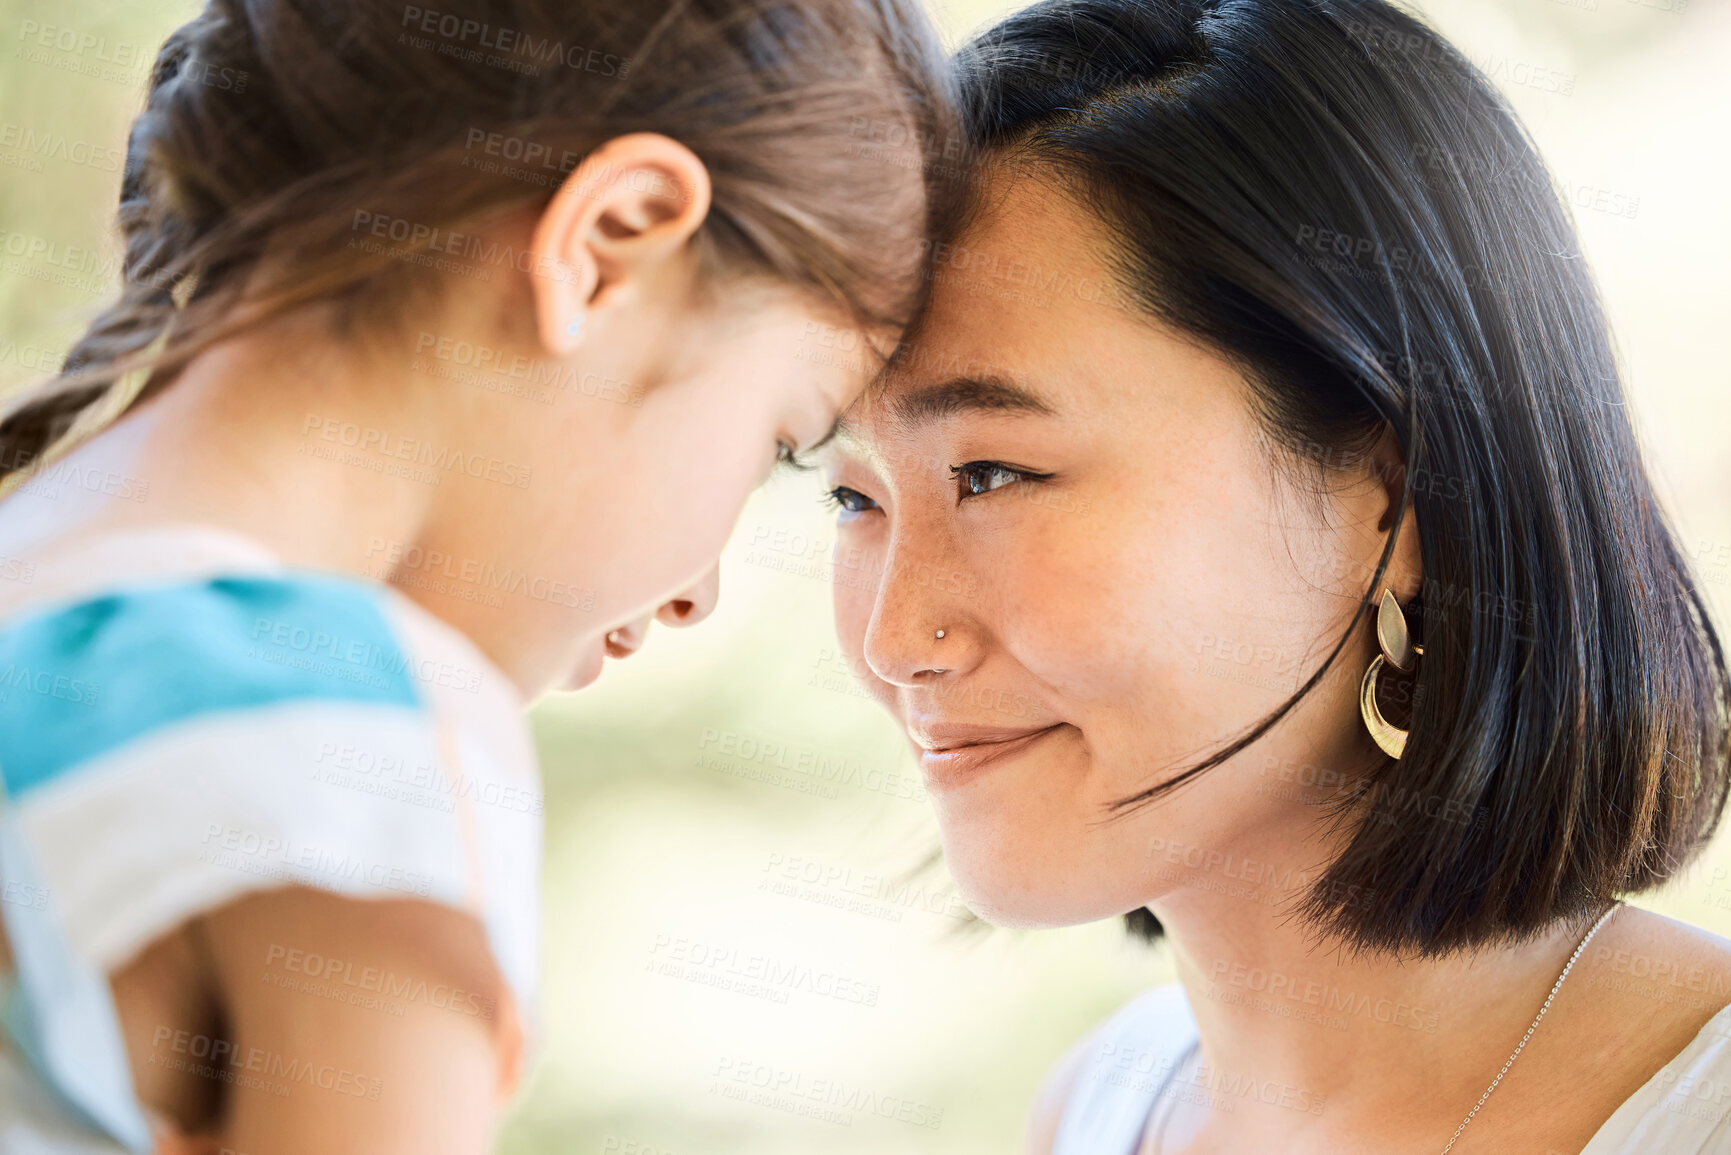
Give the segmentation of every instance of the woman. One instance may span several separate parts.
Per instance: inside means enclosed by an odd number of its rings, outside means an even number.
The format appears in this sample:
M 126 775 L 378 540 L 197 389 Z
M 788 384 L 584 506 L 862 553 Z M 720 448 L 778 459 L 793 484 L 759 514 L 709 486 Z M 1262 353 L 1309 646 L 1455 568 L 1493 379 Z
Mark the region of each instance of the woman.
M 8 1151 L 481 1152 L 521 1074 L 534 1005 L 540 791 L 522 704 L 555 686 L 581 686 L 638 645 L 650 618 L 688 626 L 715 605 L 715 559 L 747 495 L 777 460 L 823 440 L 870 370 L 810 355 L 805 338 L 842 325 L 892 345 L 918 297 L 926 205 L 920 146 L 939 137 L 947 106 L 934 38 L 922 14 L 897 0 L 634 2 L 214 0 L 165 44 L 131 140 L 119 217 L 128 250 L 121 299 L 97 319 L 57 379 L 10 403 L 0 421 L 0 550 L 27 578 L 0 589 L 0 844 L 7 1040 L 0 1052 L 0 1147 Z M 865 148 L 861 122 L 905 144 Z
M 1438 35 L 1379 0 L 1052 0 L 1019 13 L 961 54 L 978 179 L 968 210 L 937 249 L 934 295 L 885 382 L 852 409 L 828 460 L 844 545 L 881 559 L 877 585 L 836 589 L 843 644 L 919 750 L 951 870 L 977 910 L 1000 926 L 1061 926 L 1119 914 L 1171 946 L 1179 982 L 1130 1003 L 1059 1064 L 1035 1113 L 1029 1150 L 1056 1155 L 1357 1152 L 1636 1155 L 1731 1151 L 1731 942 L 1618 903 L 1677 874 L 1715 828 L 1726 793 L 1728 678 L 1719 642 L 1639 461 L 1602 313 L 1567 216 L 1520 124 L 1484 78 Z M 969 598 L 903 576 L 930 568 L 966 575 Z

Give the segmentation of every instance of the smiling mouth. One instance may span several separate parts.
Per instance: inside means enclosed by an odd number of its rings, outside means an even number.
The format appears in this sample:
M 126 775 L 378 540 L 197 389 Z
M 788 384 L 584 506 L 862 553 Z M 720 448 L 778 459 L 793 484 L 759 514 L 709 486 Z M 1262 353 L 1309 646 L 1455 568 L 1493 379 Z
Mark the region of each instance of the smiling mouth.
M 968 741 L 952 741 L 937 745 L 921 744 L 920 762 L 929 788 L 935 791 L 957 789 L 1008 763 L 1063 726 L 1059 723 L 1041 729 L 997 736 L 984 736 Z

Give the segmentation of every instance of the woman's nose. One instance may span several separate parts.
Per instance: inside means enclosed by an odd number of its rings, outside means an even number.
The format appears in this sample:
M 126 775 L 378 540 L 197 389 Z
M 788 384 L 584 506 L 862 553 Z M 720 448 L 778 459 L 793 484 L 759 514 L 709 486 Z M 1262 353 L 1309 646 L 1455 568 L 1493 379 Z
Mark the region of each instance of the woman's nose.
M 719 561 L 702 578 L 673 598 L 664 603 L 655 614 L 657 620 L 668 627 L 683 627 L 695 625 L 710 616 L 717 604 L 719 593 Z
M 883 682 L 906 688 L 927 684 L 942 675 L 967 673 L 981 658 L 980 636 L 973 626 L 973 584 L 941 561 L 894 549 L 884 562 L 860 651 L 868 667 Z

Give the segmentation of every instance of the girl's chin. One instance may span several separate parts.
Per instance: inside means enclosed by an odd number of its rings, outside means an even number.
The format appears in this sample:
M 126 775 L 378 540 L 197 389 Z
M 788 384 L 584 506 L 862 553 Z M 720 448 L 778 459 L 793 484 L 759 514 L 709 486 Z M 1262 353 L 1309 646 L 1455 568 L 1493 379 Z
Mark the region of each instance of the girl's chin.
M 601 642 L 597 641 L 586 646 L 583 652 L 573 665 L 566 679 L 558 688 L 563 691 L 577 691 L 589 686 L 598 679 L 602 671 L 605 659 Z

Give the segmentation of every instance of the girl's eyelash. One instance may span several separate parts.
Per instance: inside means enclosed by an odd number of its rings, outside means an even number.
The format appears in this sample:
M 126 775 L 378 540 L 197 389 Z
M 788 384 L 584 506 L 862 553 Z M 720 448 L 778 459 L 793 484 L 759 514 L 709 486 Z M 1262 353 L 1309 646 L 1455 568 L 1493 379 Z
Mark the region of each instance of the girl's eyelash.
M 785 442 L 777 442 L 777 465 L 801 472 L 813 470 L 816 466 L 800 458 L 794 448 Z

